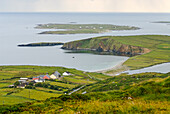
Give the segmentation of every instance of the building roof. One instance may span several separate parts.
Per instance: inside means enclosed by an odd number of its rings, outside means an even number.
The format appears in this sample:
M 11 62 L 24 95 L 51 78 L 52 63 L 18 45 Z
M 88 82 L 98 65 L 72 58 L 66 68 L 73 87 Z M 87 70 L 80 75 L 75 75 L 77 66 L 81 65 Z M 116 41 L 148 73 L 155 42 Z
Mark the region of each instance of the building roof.
M 36 79 L 38 78 L 39 79 L 43 79 L 45 77 L 43 76 L 47 76 L 49 78 L 51 77 L 47 74 L 45 75 L 41 75 L 40 75 L 36 77 L 32 77 Z
M 17 80 L 20 82 L 26 82 L 26 80 Z
M 49 78 L 51 77 L 47 74 L 43 76 L 47 76 Z
M 60 76 L 61 74 L 57 71 L 56 70 L 53 74 L 56 76 Z
M 46 75 L 40 75 L 38 76 L 37 77 L 37 78 L 41 78 L 42 76 L 42 78 Z
M 35 82 L 45 82 L 45 79 L 37 79 L 35 80 L 33 81 Z
M 70 74 L 70 72 L 66 72 L 68 71 L 64 72 L 65 73 Z
M 63 75 L 71 75 L 70 72 L 64 72 Z
M 28 80 L 28 78 L 20 78 L 20 80 Z

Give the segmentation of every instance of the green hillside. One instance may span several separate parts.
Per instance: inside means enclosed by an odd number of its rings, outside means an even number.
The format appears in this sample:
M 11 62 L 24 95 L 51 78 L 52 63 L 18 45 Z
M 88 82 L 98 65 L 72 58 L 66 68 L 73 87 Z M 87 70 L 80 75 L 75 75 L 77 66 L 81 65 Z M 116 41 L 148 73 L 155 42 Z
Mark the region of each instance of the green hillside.
M 127 75 L 110 78 L 102 81 L 100 81 L 95 84 L 89 85 L 89 87 L 91 87 L 88 92 L 89 93 L 83 94 L 82 94 L 63 95 L 59 97 L 54 97 L 46 99 L 46 100 L 23 103 L 15 105 L 6 105 L 0 106 L 0 113 L 56 113 L 68 114 L 89 113 L 124 113 L 142 113 L 140 114 L 147 113 L 156 113 L 154 114 L 163 113 L 168 114 L 170 110 L 170 102 L 169 104 L 170 96 L 169 86 L 170 82 L 170 74 L 150 73 L 143 73 L 145 74 L 133 75 Z M 105 91 L 103 91 L 101 87 L 101 89 L 94 89 L 98 87 L 93 85 L 100 84 L 104 87 L 108 85 L 111 86 L 111 81 L 113 86 L 116 83 L 119 86 L 116 88 L 109 88 L 109 90 Z M 94 90 L 98 90 L 95 92 L 91 92 Z M 90 89 L 93 89 L 92 91 Z M 114 81 L 115 83 L 112 82 Z
M 130 68 L 131 69 L 138 69 L 151 66 L 154 65 L 167 62 L 170 62 L 170 51 L 169 47 L 170 43 L 170 36 L 156 35 L 142 35 L 138 36 L 107 36 L 92 38 L 83 40 L 75 41 L 67 43 L 64 44 L 63 49 L 77 50 L 77 51 L 81 50 L 85 50 L 85 51 L 89 50 L 93 52 L 98 52 L 101 54 L 110 54 L 128 56 L 132 56 L 134 57 L 130 57 L 124 64 L 126 66 Z M 138 56 L 133 56 L 136 55 Z
M 24 102 L 39 100 L 44 100 L 51 97 L 57 97 L 65 93 L 66 92 L 67 93 L 71 91 L 75 88 L 77 88 L 83 85 L 90 84 L 97 82 L 98 80 L 102 80 L 110 77 L 99 73 L 91 73 L 80 71 L 75 69 L 71 69 L 62 67 L 55 67 L 35 66 L 0 66 L 0 105 L 5 104 L 16 104 Z M 34 89 L 11 88 L 8 88 L 8 86 L 13 84 L 22 77 L 31 78 L 35 76 L 44 75 L 48 72 L 50 76 L 54 71 L 57 71 L 61 73 L 66 72 L 66 71 L 71 73 L 73 75 L 64 77 L 59 80 L 58 79 L 54 80 L 46 80 L 46 82 L 42 84 L 36 84 Z

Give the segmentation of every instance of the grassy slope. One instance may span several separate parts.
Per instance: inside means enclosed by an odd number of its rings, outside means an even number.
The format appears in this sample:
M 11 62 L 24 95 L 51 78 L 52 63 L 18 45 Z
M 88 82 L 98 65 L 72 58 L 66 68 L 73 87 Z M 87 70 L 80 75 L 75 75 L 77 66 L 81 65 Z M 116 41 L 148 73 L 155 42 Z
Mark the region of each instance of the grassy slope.
M 85 91 L 88 93 L 93 92 L 104 92 L 112 90 L 118 90 L 125 89 L 129 87 L 131 85 L 140 84 L 138 83 L 144 82 L 148 80 L 155 79 L 159 78 L 160 79 L 158 80 L 163 79 L 169 76 L 170 76 L 170 73 L 166 74 L 154 73 L 143 73 L 139 74 L 132 74 L 134 75 L 121 74 L 121 75 L 106 79 L 106 80 L 99 81 L 96 83 L 89 85 L 88 85 L 83 89 L 80 91 L 78 92 L 81 93 Z
M 97 48 L 101 42 L 107 47 L 107 46 L 111 46 L 111 50 L 114 45 L 119 48 L 122 45 L 120 44 L 125 44 L 134 46 L 138 46 L 150 49 L 151 50 L 152 50 L 151 52 L 143 55 L 140 55 L 129 58 L 124 64 L 125 65 L 129 67 L 131 68 L 129 69 L 138 69 L 162 63 L 166 62 L 170 62 L 170 46 L 169 48 L 170 42 L 170 36 L 152 35 L 141 35 L 139 36 L 107 36 L 94 38 L 85 40 L 81 40 L 73 42 L 72 43 L 71 41 L 72 45 L 76 45 L 78 43 L 82 45 L 78 47 L 81 48 Z
M 4 106 L 0 106 L 0 113 L 9 113 L 13 112 L 18 113 L 24 112 L 22 113 L 64 113 L 68 114 L 83 113 L 168 113 L 170 110 L 170 105 L 169 101 L 170 95 L 169 89 L 170 79 L 170 74 L 148 73 L 144 73 L 146 74 L 133 75 L 129 75 L 127 79 L 130 81 L 137 77 L 143 79 L 147 78 L 146 80 L 142 80 L 136 84 L 129 84 L 126 88 L 122 88 L 119 90 L 112 89 L 106 92 L 101 91 L 89 93 L 84 95 L 80 94 L 74 94 L 69 96 L 67 95 L 63 95 L 59 97 L 56 98 L 56 97 L 48 99 L 44 101 L 40 101 L 29 103 L 24 103 L 16 105 L 8 106 L 9 105 Z M 125 77 L 119 76 L 119 78 L 124 80 Z M 128 97 L 132 98 L 133 99 L 128 99 Z M 101 82 L 105 82 L 105 79 L 104 81 Z M 123 81 L 122 84 L 124 83 Z
M 40 33 L 41 34 L 80 34 L 85 33 L 83 34 L 90 33 L 97 33 L 106 32 L 112 30 L 135 30 L 140 28 L 134 27 L 125 26 L 121 26 L 106 24 L 42 24 L 44 25 L 39 25 L 35 28 L 42 29 L 66 29 L 66 31 L 48 31 Z
M 39 100 L 44 100 L 47 98 L 52 97 L 56 97 L 62 94 L 63 94 L 63 92 L 72 90 L 74 88 L 80 85 L 85 85 L 87 84 L 96 82 L 98 79 L 98 78 L 102 80 L 110 77 L 99 73 L 85 73 L 85 72 L 74 69 L 70 69 L 61 67 L 54 67 L 34 66 L 0 66 L 0 105 L 2 105 L 4 100 L 5 105 L 6 104 L 13 104 L 30 101 Z M 51 81 L 47 81 L 44 83 L 48 84 L 48 88 L 42 87 L 36 87 L 36 89 L 18 89 L 8 88 L 8 85 L 10 85 L 19 80 L 19 77 L 26 77 L 30 78 L 31 77 L 40 75 L 48 73 L 51 74 L 56 70 L 62 73 L 66 71 L 68 71 L 72 73 L 73 74 L 72 76 L 64 77 L 64 78 L 60 80 Z M 51 84 L 52 85 L 56 86 L 60 89 L 58 90 L 50 89 Z M 89 78 L 89 75 L 93 75 L 94 78 L 93 79 Z M 30 98 L 29 95 L 29 90 L 30 92 Z

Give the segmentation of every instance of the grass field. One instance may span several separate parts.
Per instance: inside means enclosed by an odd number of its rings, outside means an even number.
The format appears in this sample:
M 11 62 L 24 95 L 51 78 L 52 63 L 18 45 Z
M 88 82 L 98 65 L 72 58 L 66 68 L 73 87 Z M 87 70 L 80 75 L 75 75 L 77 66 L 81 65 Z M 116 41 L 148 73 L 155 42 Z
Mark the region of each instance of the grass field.
M 122 26 L 113 25 L 109 24 L 41 24 L 36 27 L 34 28 L 41 29 L 64 29 L 64 31 L 58 30 L 60 31 L 46 31 L 39 34 L 85 34 L 96 33 L 100 33 L 116 30 L 134 30 L 139 29 L 138 27 Z
M 103 80 L 108 78 L 110 77 L 99 73 L 91 73 L 80 71 L 75 69 L 71 69 L 62 67 L 55 67 L 35 66 L 0 66 L 0 105 L 5 104 L 15 104 L 24 102 L 40 100 L 44 100 L 51 97 L 57 97 L 63 94 L 64 94 L 64 92 L 70 91 L 74 88 L 80 85 L 85 85 L 91 83 L 95 83 L 97 79 L 95 77 L 97 77 Z M 44 83 L 48 85 L 48 87 L 37 87 L 34 89 L 22 89 L 12 88 L 8 88 L 9 85 L 11 85 L 17 81 L 20 77 L 24 77 L 31 78 L 35 76 L 42 75 L 47 73 L 51 74 L 56 71 L 57 71 L 61 73 L 61 74 L 66 71 L 70 72 L 72 75 L 68 77 L 65 77 L 59 80 L 58 79 L 54 80 L 49 80 Z M 92 79 L 87 75 L 91 75 L 92 74 L 96 74 L 94 75 L 94 79 Z M 57 89 L 53 88 L 56 87 L 59 89 Z M 52 85 L 53 87 L 52 89 L 51 87 Z

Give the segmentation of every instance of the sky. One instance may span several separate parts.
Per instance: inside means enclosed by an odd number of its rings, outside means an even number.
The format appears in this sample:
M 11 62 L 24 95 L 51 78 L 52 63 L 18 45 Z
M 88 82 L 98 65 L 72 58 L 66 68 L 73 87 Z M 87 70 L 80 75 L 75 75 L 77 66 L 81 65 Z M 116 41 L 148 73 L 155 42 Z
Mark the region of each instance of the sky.
M 170 0 L 0 0 L 0 12 L 160 12 L 165 13 L 170 12 Z

